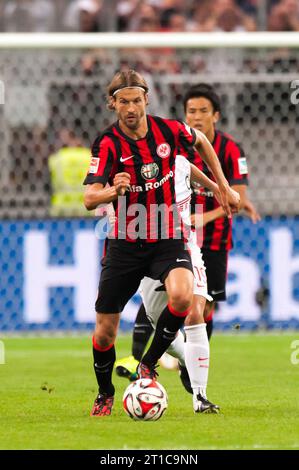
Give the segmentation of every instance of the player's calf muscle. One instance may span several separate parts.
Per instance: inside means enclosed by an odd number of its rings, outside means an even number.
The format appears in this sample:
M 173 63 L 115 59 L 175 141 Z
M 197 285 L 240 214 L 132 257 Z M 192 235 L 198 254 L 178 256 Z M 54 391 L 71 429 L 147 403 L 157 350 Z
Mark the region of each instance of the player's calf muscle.
M 215 302 L 212 302 L 206 301 L 206 303 L 204 311 L 204 318 L 206 318 L 210 315 L 211 311 L 215 308 Z
M 185 320 L 185 326 L 191 326 L 196 325 L 202 323 L 204 323 L 204 318 L 203 314 L 205 306 L 206 300 L 203 296 L 194 295 L 192 305 L 188 315 Z

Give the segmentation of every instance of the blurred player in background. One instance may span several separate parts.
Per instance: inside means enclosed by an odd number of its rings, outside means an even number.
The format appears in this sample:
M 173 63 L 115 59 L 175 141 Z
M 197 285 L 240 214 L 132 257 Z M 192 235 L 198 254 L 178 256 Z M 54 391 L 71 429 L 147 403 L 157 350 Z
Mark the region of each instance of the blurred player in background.
M 190 182 L 195 181 L 199 184 L 209 188 L 219 200 L 219 193 L 217 185 L 203 174 L 200 170 L 193 165 L 183 155 L 177 155 L 175 166 L 175 183 L 176 203 L 179 209 L 185 229 L 188 249 L 191 255 L 194 275 L 193 298 L 192 306 L 184 322 L 184 335 L 180 330 L 167 351 L 172 357 L 178 360 L 181 380 L 186 390 L 193 395 L 193 408 L 195 412 L 204 413 L 219 413 L 219 407 L 208 400 L 207 391 L 210 351 L 204 318 L 204 311 L 206 300 L 212 300 L 207 291 L 207 283 L 204 265 L 200 249 L 197 242 L 197 235 L 195 229 L 191 225 L 191 216 L 190 204 L 192 191 Z M 146 277 L 141 281 L 140 290 L 146 316 L 155 330 L 161 312 L 167 304 L 167 297 L 164 286 L 158 281 Z M 199 206 L 198 213 L 202 210 Z
M 233 189 L 240 194 L 241 201 L 240 208 L 243 208 L 254 223 L 258 221 L 260 217 L 247 195 L 248 175 L 247 162 L 242 147 L 234 141 L 232 137 L 215 128 L 220 116 L 221 106 L 219 97 L 212 86 L 203 83 L 191 87 L 186 93 L 183 100 L 186 123 L 191 127 L 202 131 L 213 146 L 221 164 L 224 173 Z M 203 204 L 203 218 L 197 222 L 204 225 L 202 252 L 208 283 L 208 293 L 214 301 L 207 301 L 205 308 L 205 318 L 207 325 L 208 338 L 210 338 L 213 330 L 213 313 L 217 302 L 226 300 L 226 286 L 228 253 L 232 246 L 232 219 L 226 217 L 212 191 L 196 185 L 192 196 L 191 209 L 197 204 Z M 153 330 L 151 324 L 147 318 L 143 303 L 137 314 L 133 332 L 132 355 L 116 362 L 116 373 L 134 380 L 134 372 L 138 360 L 142 355 Z M 213 179 L 211 173 L 198 153 L 191 146 L 185 145 L 179 152 L 188 156 L 189 161 L 202 170 L 209 178 Z M 192 223 L 196 224 L 194 215 Z
M 209 188 L 219 200 L 219 193 L 217 185 L 203 174 L 200 170 L 190 163 L 185 156 L 177 155 L 175 167 L 175 185 L 176 199 L 187 234 L 187 244 L 192 260 L 194 276 L 193 299 L 191 309 L 184 322 L 184 335 L 180 330 L 175 339 L 171 344 L 167 351 L 171 356 L 178 359 L 181 380 L 186 390 L 193 395 L 193 408 L 195 412 L 204 413 L 219 413 L 219 407 L 208 400 L 207 395 L 207 389 L 209 369 L 210 350 L 204 318 L 204 311 L 206 300 L 212 300 L 207 291 L 207 282 L 204 265 L 200 249 L 197 242 L 197 233 L 191 225 L 190 204 L 192 191 L 190 182 L 195 181 L 199 184 Z M 147 317 L 155 329 L 160 313 L 167 303 L 167 297 L 159 282 L 147 277 L 141 280 L 140 291 Z M 200 215 L 201 207 L 197 207 L 196 212 Z
M 243 208 L 254 223 L 258 221 L 260 217 L 247 195 L 248 175 L 248 170 L 246 157 L 242 148 L 231 136 L 215 128 L 220 116 L 221 109 L 220 98 L 212 86 L 204 83 L 191 87 L 186 93 L 183 100 L 186 123 L 190 126 L 202 131 L 211 143 L 218 157 L 224 173 L 232 188 L 240 194 L 240 208 Z M 212 192 L 203 187 L 195 186 L 193 196 L 192 207 L 196 204 L 203 204 L 203 235 L 202 254 L 206 269 L 208 284 L 208 293 L 213 297 L 213 301 L 207 301 L 205 309 L 205 315 L 209 339 L 213 329 L 213 313 L 217 302 L 226 300 L 226 287 L 228 254 L 232 247 L 232 218 L 227 217 Z M 213 176 L 197 152 L 190 148 L 186 148 L 190 161 L 203 171 L 205 175 L 213 180 Z
M 51 200 L 50 215 L 55 217 L 66 216 L 64 217 L 77 216 L 85 216 L 92 215 L 86 209 L 83 204 L 82 183 L 90 163 L 90 149 L 85 147 L 81 139 L 70 129 L 64 128 L 59 131 L 59 136 L 61 143 L 61 148 L 55 153 L 49 156 L 48 161 L 51 179 Z
M 158 360 L 174 339 L 189 312 L 193 297 L 193 271 L 191 257 L 186 249 L 180 226 L 175 223 L 177 211 L 173 178 L 175 161 L 180 146 L 184 142 L 196 146 L 211 169 L 219 187 L 220 197 L 227 214 L 231 214 L 229 196 L 235 199 L 235 207 L 239 206 L 239 201 L 227 183 L 214 150 L 202 132 L 191 129 L 180 122 L 147 115 L 148 87 L 143 77 L 134 71 L 130 70 L 115 74 L 108 88 L 108 106 L 116 112 L 118 120 L 97 137 L 93 145 L 91 165 L 84 183 L 88 185 L 84 197 L 85 207 L 93 211 L 98 205 L 113 202 L 116 215 L 115 238 L 109 240 L 106 254 L 102 261 L 102 268 L 96 307 L 96 324 L 93 340 L 94 367 L 99 389 L 91 414 L 95 416 L 106 416 L 111 414 L 115 391 L 112 381 L 112 372 L 115 360 L 115 343 L 121 312 L 128 301 L 136 291 L 143 277 L 147 275 L 161 281 L 165 286 L 169 302 L 159 317 L 151 345 L 138 366 L 139 378 L 156 378 L 155 366 Z M 162 217 L 162 223 L 151 212 L 151 205 L 168 208 L 167 221 Z M 136 225 L 132 222 L 136 219 L 137 203 L 145 215 L 138 233 Z M 105 188 L 108 181 L 111 187 Z

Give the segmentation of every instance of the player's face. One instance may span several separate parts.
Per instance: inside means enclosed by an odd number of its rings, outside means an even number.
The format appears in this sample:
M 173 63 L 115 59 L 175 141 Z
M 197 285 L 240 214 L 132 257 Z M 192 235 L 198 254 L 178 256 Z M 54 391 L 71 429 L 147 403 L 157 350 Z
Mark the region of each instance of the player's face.
M 206 135 L 212 132 L 215 125 L 219 118 L 219 112 L 215 112 L 212 104 L 209 100 L 203 97 L 196 97 L 188 100 L 186 107 L 186 113 L 185 120 L 187 124 L 191 127 L 199 130 Z
M 137 89 L 133 88 L 131 89 L 127 89 L 121 90 L 116 94 L 115 101 L 115 110 L 118 116 L 119 120 L 123 122 L 129 129 L 134 130 L 138 129 L 146 113 L 146 106 L 148 102 L 147 96 L 144 91 Z

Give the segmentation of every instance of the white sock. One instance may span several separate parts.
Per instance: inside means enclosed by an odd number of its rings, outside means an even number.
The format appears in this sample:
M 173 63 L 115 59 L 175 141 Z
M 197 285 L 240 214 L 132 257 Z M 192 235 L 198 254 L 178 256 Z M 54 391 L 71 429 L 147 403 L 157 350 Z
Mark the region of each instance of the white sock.
M 184 337 L 183 333 L 179 330 L 177 335 L 175 339 L 171 344 L 167 350 L 167 353 L 176 358 L 179 360 L 180 365 L 185 366 L 184 345 Z
M 206 323 L 190 326 L 185 326 L 186 342 L 184 343 L 185 359 L 186 366 L 189 374 L 192 389 L 194 394 L 200 393 L 202 396 L 206 397 L 206 391 L 208 380 L 210 349 L 206 329 Z

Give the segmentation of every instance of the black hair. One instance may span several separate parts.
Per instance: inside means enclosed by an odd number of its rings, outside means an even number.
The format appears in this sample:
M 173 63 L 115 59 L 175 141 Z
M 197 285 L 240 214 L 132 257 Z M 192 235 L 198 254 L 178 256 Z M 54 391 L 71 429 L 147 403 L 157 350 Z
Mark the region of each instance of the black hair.
M 221 110 L 220 98 L 211 85 L 204 83 L 200 83 L 190 87 L 185 94 L 183 98 L 184 111 L 186 112 L 187 104 L 188 100 L 194 98 L 198 98 L 203 97 L 209 100 L 212 104 L 214 112 L 220 112 Z

